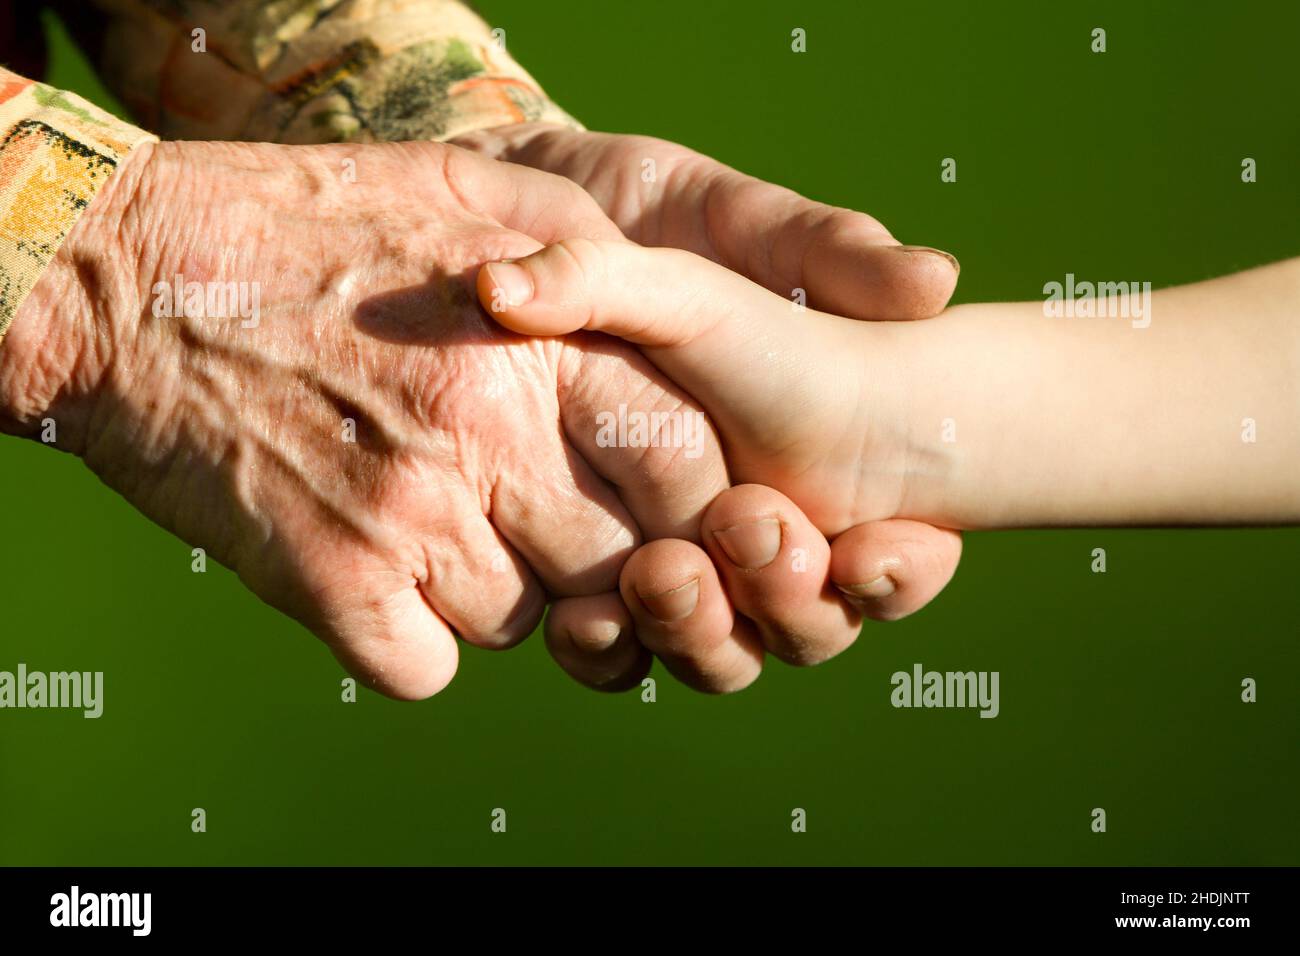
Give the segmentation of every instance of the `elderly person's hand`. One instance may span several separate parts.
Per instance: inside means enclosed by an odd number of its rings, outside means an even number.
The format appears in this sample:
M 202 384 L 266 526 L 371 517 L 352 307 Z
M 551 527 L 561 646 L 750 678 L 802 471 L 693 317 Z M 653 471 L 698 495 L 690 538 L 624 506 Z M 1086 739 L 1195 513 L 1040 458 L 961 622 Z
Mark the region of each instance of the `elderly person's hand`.
M 928 247 L 902 246 L 881 223 L 865 213 L 825 205 L 740 172 L 679 144 L 645 136 L 593 132 L 547 123 L 519 123 L 460 135 L 452 142 L 493 157 L 566 176 L 586 188 L 627 237 L 641 244 L 687 250 L 719 263 L 791 301 L 785 316 L 795 336 L 808 318 L 793 303 L 857 319 L 923 319 L 940 313 L 954 290 L 959 268 L 953 256 Z M 734 690 L 750 682 L 761 670 L 764 647 L 791 663 L 816 663 L 844 649 L 857 634 L 863 616 L 892 621 L 924 607 L 951 579 L 961 554 L 960 534 L 924 523 L 894 518 L 864 522 L 837 541 L 837 561 L 859 578 L 848 599 L 830 586 L 825 573 L 830 554 L 823 538 L 790 500 L 768 489 L 755 486 L 728 490 L 710 507 L 705 529 L 781 514 L 786 533 L 761 574 L 745 572 L 722 581 L 740 617 L 698 612 L 693 620 L 708 619 L 707 639 L 698 632 L 675 636 L 635 598 L 630 611 L 617 594 L 558 601 L 547 619 L 547 642 L 554 656 L 577 680 L 592 686 L 625 686 L 640 664 L 627 649 L 633 631 L 681 678 L 701 690 Z M 624 578 L 652 587 L 690 579 L 691 567 L 707 578 L 711 572 L 698 549 L 667 541 L 641 549 Z M 639 309 L 620 294 L 630 319 Z M 624 634 L 609 648 L 601 635 Z M 710 593 L 710 606 L 723 606 L 727 600 Z M 657 303 L 642 302 L 648 316 Z M 738 370 L 718 369 L 722 377 Z
M 790 300 L 802 289 L 811 308 L 859 319 L 918 319 L 938 315 L 952 295 L 958 278 L 958 263 L 952 255 L 927 247 L 901 245 L 881 223 L 865 213 L 818 203 L 783 187 L 749 176 L 677 143 L 645 136 L 588 131 L 547 123 L 523 123 L 464 134 L 451 141 L 488 156 L 566 176 L 585 188 L 628 238 L 641 245 L 679 248 L 713 260 Z
M 505 647 L 529 634 L 543 614 L 547 596 L 608 593 L 642 535 L 695 537 L 701 511 L 727 482 L 717 443 L 706 423 L 688 448 L 605 447 L 598 439 L 597 415 L 616 409 L 693 413 L 696 407 L 632 348 L 599 336 L 544 341 L 518 338 L 491 325 L 472 291 L 473 270 L 484 260 L 524 255 L 567 233 L 617 239 L 618 232 L 582 190 L 566 180 L 433 143 L 353 146 L 177 143 L 141 145 L 101 191 L 19 311 L 0 356 L 0 412 L 6 430 L 34 436 L 53 418 L 59 447 L 75 453 L 146 515 L 235 570 L 254 592 L 314 630 L 351 671 L 377 690 L 402 698 L 428 697 L 451 680 L 458 660 L 454 633 L 479 646 Z
M 720 262 L 786 297 L 804 295 L 812 306 L 857 318 L 924 317 L 940 311 L 957 281 L 955 259 L 934 250 L 901 246 L 870 216 L 811 202 L 786 189 L 748 177 L 676 144 L 639 136 L 600 134 L 562 125 L 567 118 L 504 49 L 504 37 L 456 2 L 343 5 L 325 17 L 304 16 L 298 7 L 271 10 L 248 0 L 158 4 L 145 11 L 104 2 L 114 21 L 111 28 L 85 31 L 89 47 L 104 45 L 105 77 L 142 122 L 167 138 L 265 140 L 286 143 L 445 139 L 502 159 L 562 174 L 583 186 L 630 237 L 645 244 L 679 246 Z M 610 690 L 634 683 L 650 661 L 625 624 L 619 595 L 614 593 L 556 599 L 548 619 L 548 645 L 568 671 L 583 682 Z M 902 581 L 894 592 L 865 594 L 862 607 L 871 617 L 895 617 L 921 606 L 950 575 L 958 555 L 950 534 L 931 528 L 879 521 L 861 543 L 875 565 L 928 570 Z M 201 54 L 157 59 L 149 53 L 161 47 L 185 48 L 199 25 L 218 56 Z M 732 676 L 697 669 L 694 685 L 717 691 L 738 686 Z M 674 533 L 638 514 L 647 537 Z M 560 198 L 549 217 L 565 218 L 572 212 Z

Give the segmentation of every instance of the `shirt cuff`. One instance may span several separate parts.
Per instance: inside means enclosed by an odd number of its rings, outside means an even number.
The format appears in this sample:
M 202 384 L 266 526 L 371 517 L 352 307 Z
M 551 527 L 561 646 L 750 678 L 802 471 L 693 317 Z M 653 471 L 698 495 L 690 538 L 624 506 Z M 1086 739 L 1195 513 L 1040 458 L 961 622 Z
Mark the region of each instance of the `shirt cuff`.
M 156 137 L 118 119 L 73 94 L 35 82 L 0 68 L 0 340 L 4 335 L 22 303 L 91 200 L 134 146 Z

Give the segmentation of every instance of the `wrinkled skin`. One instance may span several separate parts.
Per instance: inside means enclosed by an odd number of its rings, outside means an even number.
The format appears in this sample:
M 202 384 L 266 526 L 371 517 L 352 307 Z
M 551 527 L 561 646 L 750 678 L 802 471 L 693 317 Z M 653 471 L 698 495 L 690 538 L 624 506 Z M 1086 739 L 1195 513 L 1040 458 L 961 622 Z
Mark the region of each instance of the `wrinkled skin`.
M 784 187 L 749 176 L 679 144 L 652 137 L 578 130 L 542 122 L 492 128 L 460 136 L 453 142 L 491 157 L 565 176 L 587 190 L 628 238 L 641 245 L 678 248 L 713 260 L 784 297 L 801 288 L 813 308 L 857 319 L 921 319 L 939 314 L 955 289 L 960 267 L 950 254 L 926 247 L 900 245 L 882 223 L 862 212 L 818 203 Z
M 638 410 L 695 408 L 632 348 L 598 336 L 543 340 L 520 339 L 494 326 L 479 310 L 471 285 L 476 267 L 486 260 L 524 255 L 561 236 L 620 237 L 588 196 L 570 182 L 437 144 L 299 147 L 252 144 L 164 143 L 139 148 L 97 197 L 19 312 L 0 360 L 0 396 L 8 430 L 31 434 L 46 415 L 59 421 L 60 446 L 82 456 L 90 468 L 149 517 L 236 571 L 255 594 L 306 624 L 364 683 L 392 696 L 421 699 L 445 687 L 457 668 L 456 634 L 480 646 L 505 647 L 529 634 L 543 613 L 547 595 L 607 594 L 616 587 L 620 567 L 645 536 L 695 537 L 701 510 L 726 484 L 715 438 L 695 460 L 677 450 L 597 448 L 595 414 L 624 402 Z M 188 282 L 246 282 L 260 293 L 259 319 L 157 316 L 155 285 L 179 274 Z

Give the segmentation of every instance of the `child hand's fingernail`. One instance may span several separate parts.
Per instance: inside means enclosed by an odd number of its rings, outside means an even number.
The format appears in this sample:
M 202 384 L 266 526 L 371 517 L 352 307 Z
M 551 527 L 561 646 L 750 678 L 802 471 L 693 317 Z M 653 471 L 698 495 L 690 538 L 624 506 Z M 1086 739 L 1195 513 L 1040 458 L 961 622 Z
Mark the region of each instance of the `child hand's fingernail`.
M 900 251 L 911 253 L 917 253 L 933 255 L 942 257 L 948 261 L 957 273 L 960 273 L 960 264 L 956 257 L 949 253 L 932 247 L 921 246 L 917 245 L 901 245 L 897 247 Z
M 728 528 L 713 531 L 714 538 L 733 564 L 742 569 L 755 570 L 765 567 L 775 559 L 780 549 L 782 538 L 780 520 L 775 518 L 767 518 L 759 520 L 743 522 Z
M 687 617 L 695 610 L 699 595 L 699 578 L 694 578 L 686 583 L 670 590 L 652 595 L 638 593 L 642 603 L 657 620 L 663 623 L 674 623 Z
M 843 585 L 837 584 L 838 588 L 850 598 L 878 600 L 892 595 L 897 589 L 896 583 L 889 575 L 882 575 L 864 584 Z
M 495 294 L 494 298 L 498 296 L 507 307 L 517 307 L 525 305 L 533 298 L 535 290 L 531 276 L 526 269 L 512 261 L 501 261 L 488 264 L 486 269 Z

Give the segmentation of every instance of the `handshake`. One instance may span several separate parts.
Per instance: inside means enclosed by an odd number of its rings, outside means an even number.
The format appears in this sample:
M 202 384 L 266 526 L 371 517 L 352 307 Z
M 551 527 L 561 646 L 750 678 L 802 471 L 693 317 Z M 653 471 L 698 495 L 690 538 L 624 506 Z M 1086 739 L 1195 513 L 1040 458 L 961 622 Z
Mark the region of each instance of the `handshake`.
M 1153 295 L 1142 328 L 1122 319 L 1049 316 L 1040 301 L 945 307 L 958 279 L 955 259 L 929 248 L 901 246 L 870 216 L 813 202 L 670 143 L 527 122 L 437 143 L 300 146 L 169 141 L 138 146 L 93 201 L 17 313 L 0 353 L 0 411 L 6 430 L 34 437 L 56 422 L 58 441 L 147 516 L 233 569 L 256 595 L 306 625 L 364 684 L 399 699 L 435 695 L 456 674 L 459 641 L 508 649 L 545 621 L 546 644 L 561 667 L 586 686 L 613 691 L 638 685 L 656 655 L 677 678 L 702 692 L 734 692 L 755 680 L 769 654 L 795 666 L 823 662 L 854 642 L 864 617 L 889 621 L 920 609 L 948 582 L 959 560 L 959 529 L 1094 524 L 1280 523 L 1300 519 L 1300 417 L 1295 413 L 1300 372 L 1300 259 Z

